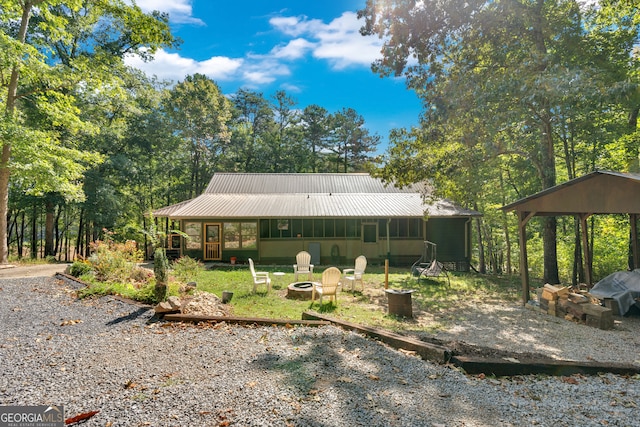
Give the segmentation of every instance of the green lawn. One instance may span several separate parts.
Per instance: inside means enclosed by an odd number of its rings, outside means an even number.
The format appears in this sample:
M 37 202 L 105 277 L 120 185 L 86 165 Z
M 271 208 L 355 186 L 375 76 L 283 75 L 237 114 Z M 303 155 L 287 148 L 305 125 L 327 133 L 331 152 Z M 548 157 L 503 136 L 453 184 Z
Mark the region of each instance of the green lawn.
M 295 281 L 291 266 L 256 266 L 257 270 L 270 272 L 283 271 L 285 276 L 270 275 L 272 282 L 272 291 L 266 294 L 264 286 L 259 287 L 256 294 L 252 294 L 253 286 L 248 266 L 209 267 L 199 273 L 197 280 L 197 288 L 221 296 L 223 291 L 232 291 L 234 295 L 231 304 L 234 316 L 288 319 L 300 319 L 302 312 L 310 309 L 347 321 L 399 331 L 423 329 L 416 322 L 388 315 L 386 305 L 388 296 L 384 293 L 385 283 L 384 267 L 368 267 L 364 277 L 366 288 L 364 292 L 347 290 L 339 291 L 337 306 L 325 300 L 322 306 L 317 302 L 293 300 L 286 298 L 288 284 Z M 515 303 L 520 300 L 520 281 L 518 276 L 492 276 L 473 273 L 449 273 L 450 285 L 445 278 L 423 279 L 419 282 L 409 274 L 409 268 L 390 268 L 388 288 L 416 290 L 412 295 L 414 306 L 414 315 L 418 311 L 445 313 L 449 310 L 456 310 L 461 303 L 474 302 L 503 302 Z M 322 268 L 314 273 L 314 281 L 320 281 Z M 425 330 L 439 327 L 432 325 Z

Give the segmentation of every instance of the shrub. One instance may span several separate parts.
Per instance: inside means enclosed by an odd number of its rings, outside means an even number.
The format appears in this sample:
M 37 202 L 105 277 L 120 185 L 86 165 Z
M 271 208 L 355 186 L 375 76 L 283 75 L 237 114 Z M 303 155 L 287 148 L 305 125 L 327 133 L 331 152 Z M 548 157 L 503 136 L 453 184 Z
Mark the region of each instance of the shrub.
M 77 277 L 90 273 L 92 269 L 91 265 L 87 262 L 83 261 L 75 261 L 70 267 L 69 271 L 72 276 Z
M 154 276 L 153 272 L 147 269 L 142 267 L 137 266 L 132 269 L 130 275 L 130 279 L 133 281 L 137 288 L 139 288 L 149 283 L 149 282 Z
M 137 243 L 131 240 L 121 243 L 114 242 L 107 233 L 105 240 L 97 240 L 91 244 L 92 254 L 88 260 L 98 280 L 107 281 L 128 281 L 132 271 L 136 266 L 137 262 L 142 261 L 142 252 L 137 249 Z
M 183 256 L 172 263 L 173 274 L 176 280 L 180 282 L 185 283 L 195 280 L 203 266 L 203 264 L 196 260 L 188 256 Z
M 161 248 L 156 248 L 154 255 L 154 272 L 156 280 L 155 289 L 155 301 L 158 302 L 162 301 L 166 298 L 169 266 L 166 254 L 165 249 Z

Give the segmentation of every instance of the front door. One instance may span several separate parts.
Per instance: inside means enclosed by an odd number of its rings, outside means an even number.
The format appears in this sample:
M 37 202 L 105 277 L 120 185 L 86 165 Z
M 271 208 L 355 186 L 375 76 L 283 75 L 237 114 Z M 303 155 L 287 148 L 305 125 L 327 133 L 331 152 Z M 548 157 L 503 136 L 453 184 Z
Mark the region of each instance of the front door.
M 205 241 L 204 256 L 204 260 L 220 260 L 221 258 L 220 234 L 221 224 L 205 224 Z

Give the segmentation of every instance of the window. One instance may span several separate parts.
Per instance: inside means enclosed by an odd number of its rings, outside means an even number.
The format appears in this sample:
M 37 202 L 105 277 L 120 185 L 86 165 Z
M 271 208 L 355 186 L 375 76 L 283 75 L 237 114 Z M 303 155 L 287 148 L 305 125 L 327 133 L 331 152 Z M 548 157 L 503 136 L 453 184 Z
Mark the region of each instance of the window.
M 168 237 L 168 249 L 180 249 L 181 245 L 181 236 L 178 234 L 170 234 Z
M 257 248 L 257 223 L 253 222 L 248 222 L 244 223 L 241 223 L 241 248 L 246 249 L 253 249 Z
M 253 249 L 257 248 L 257 222 L 244 222 L 242 223 L 224 223 L 223 230 L 224 228 L 224 245 L 225 249 Z
M 202 249 L 202 227 L 201 223 L 195 222 L 185 222 L 185 232 L 189 238 L 186 241 L 186 249 Z
M 240 248 L 240 223 L 224 223 L 224 247 L 228 249 L 235 249 Z
M 376 243 L 377 241 L 377 224 L 363 224 L 362 229 L 363 227 L 363 242 L 366 243 Z

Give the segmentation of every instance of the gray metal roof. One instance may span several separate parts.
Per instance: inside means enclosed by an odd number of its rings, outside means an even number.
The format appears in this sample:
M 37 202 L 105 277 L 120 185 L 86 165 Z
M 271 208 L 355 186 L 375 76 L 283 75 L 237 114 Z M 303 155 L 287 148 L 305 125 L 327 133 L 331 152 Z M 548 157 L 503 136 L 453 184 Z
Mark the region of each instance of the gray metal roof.
M 366 174 L 225 174 L 215 174 L 204 194 L 192 200 L 160 209 L 153 213 L 157 216 L 168 216 L 173 219 L 204 218 L 294 218 L 321 217 L 328 218 L 403 217 L 457 217 L 480 216 L 478 212 L 461 208 L 447 200 L 437 200 L 425 204 L 422 193 L 413 189 L 399 189 L 393 186 L 384 186 L 381 181 Z
M 204 193 L 213 194 L 258 194 L 303 193 L 307 194 L 316 193 L 413 193 L 422 191 L 425 187 L 421 185 L 415 185 L 403 188 L 398 188 L 391 184 L 386 184 L 381 180 L 373 177 L 366 173 L 325 173 L 321 174 L 269 173 L 215 173 Z
M 580 213 L 601 214 L 624 213 L 640 213 L 640 197 L 636 197 L 640 192 L 640 174 L 597 170 L 585 175 L 565 182 L 502 207 L 506 211 L 524 211 L 533 213 L 538 216 L 561 215 Z

